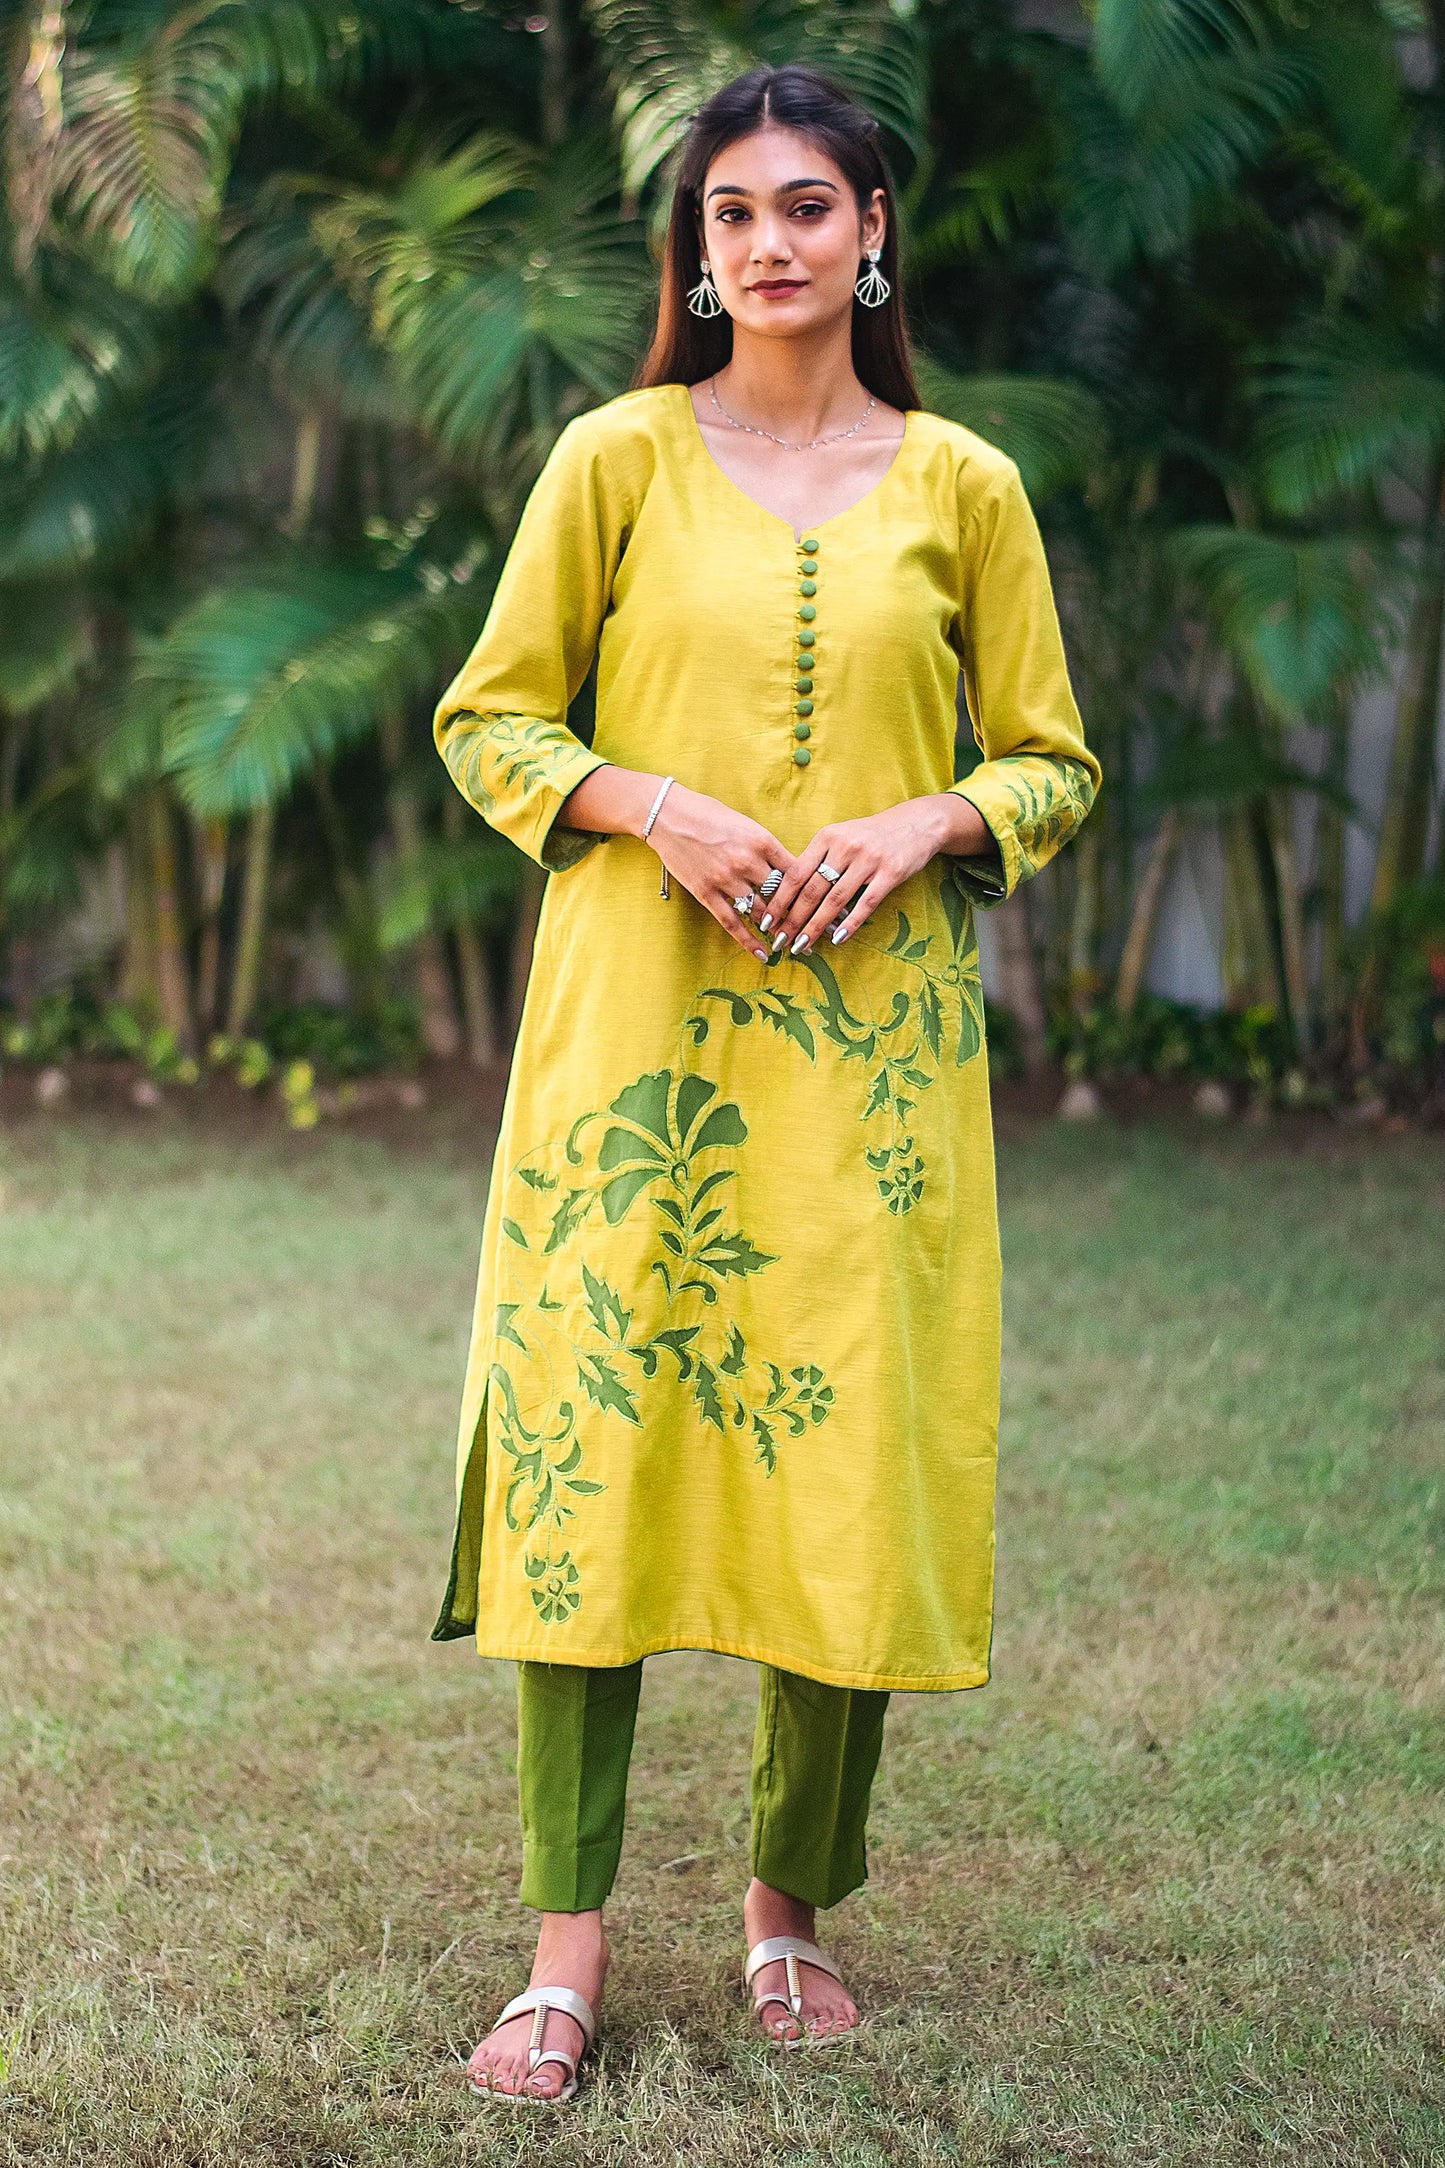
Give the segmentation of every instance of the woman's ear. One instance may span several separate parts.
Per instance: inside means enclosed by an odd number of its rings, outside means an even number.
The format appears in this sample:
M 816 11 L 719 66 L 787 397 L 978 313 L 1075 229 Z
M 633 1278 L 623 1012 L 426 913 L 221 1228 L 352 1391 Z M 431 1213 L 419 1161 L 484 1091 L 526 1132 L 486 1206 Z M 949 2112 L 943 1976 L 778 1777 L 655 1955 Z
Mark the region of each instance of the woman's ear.
M 886 231 L 886 200 L 882 189 L 874 189 L 872 200 L 861 218 L 860 244 L 863 251 L 882 246 Z

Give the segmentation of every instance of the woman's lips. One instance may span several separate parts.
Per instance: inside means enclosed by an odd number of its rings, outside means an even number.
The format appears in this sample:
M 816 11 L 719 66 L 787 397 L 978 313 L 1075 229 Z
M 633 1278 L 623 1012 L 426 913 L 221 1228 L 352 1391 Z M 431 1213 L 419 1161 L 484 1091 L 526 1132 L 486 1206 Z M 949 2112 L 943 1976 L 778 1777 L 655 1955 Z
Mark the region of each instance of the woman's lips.
M 768 282 L 756 282 L 750 291 L 767 295 L 785 295 L 801 290 L 806 281 L 770 281 Z

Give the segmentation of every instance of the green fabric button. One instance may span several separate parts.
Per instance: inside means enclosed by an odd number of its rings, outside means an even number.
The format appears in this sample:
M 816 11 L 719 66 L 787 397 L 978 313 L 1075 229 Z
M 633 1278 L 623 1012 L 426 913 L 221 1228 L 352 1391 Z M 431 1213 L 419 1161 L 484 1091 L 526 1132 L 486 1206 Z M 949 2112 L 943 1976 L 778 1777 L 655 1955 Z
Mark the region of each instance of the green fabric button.
M 816 538 L 804 538 L 799 545 L 803 552 L 809 555 L 815 555 L 820 547 Z
M 816 609 L 813 604 L 805 602 L 799 608 L 799 616 L 806 623 L 810 623 L 816 616 Z
M 793 736 L 800 741 L 807 739 L 811 734 L 811 725 L 806 722 L 798 722 L 793 727 Z
M 801 694 L 810 694 L 813 690 L 813 679 L 809 676 L 800 676 L 796 682 L 796 691 Z
M 804 558 L 801 563 L 800 570 L 803 575 L 810 576 L 816 574 L 818 567 L 816 558 Z
M 805 596 L 811 596 L 817 593 L 817 583 L 811 579 L 804 579 L 800 584 L 800 592 Z
M 800 766 L 806 766 L 810 761 L 811 755 L 807 747 L 799 746 L 794 751 L 792 756 L 794 763 Z
M 798 644 L 803 647 L 811 647 L 815 641 L 815 634 L 810 630 L 803 630 L 798 633 Z
M 796 702 L 796 712 L 801 716 L 812 715 L 814 703 L 809 699 L 803 698 Z

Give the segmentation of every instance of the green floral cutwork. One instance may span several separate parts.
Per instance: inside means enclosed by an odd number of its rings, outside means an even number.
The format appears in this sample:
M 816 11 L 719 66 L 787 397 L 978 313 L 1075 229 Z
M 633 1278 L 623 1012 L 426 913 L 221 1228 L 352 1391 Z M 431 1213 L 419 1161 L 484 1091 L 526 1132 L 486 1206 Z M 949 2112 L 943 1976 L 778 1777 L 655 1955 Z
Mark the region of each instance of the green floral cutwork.
M 443 751 L 445 762 L 462 794 L 490 820 L 499 802 L 546 783 L 575 756 L 578 741 L 564 725 L 519 714 L 458 712 L 451 719 Z
M 955 882 L 945 872 L 938 890 L 948 934 L 946 952 L 933 933 L 917 934 L 905 910 L 894 908 L 892 936 L 884 946 L 869 937 L 871 920 L 855 935 L 836 961 L 819 951 L 796 959 L 817 981 L 818 995 L 806 1005 L 784 988 L 705 987 L 697 1000 L 725 1002 L 735 1026 L 761 1020 L 815 1061 L 819 1036 L 837 1048 L 842 1059 L 862 1061 L 867 1079 L 860 1119 L 887 1129 L 880 1142 L 863 1152 L 881 1198 L 895 1215 L 909 1211 L 923 1196 L 927 1167 L 907 1123 L 919 1095 L 933 1084 L 948 1052 L 957 1067 L 979 1054 L 984 1038 L 983 999 L 971 910 Z M 889 957 L 906 983 L 893 986 L 887 1015 L 874 1015 L 867 982 L 876 980 L 878 955 Z M 685 1025 L 695 1046 L 704 1043 L 712 1026 L 700 1007 Z M 850 1003 L 840 982 L 839 965 L 851 953 Z
M 827 1420 L 834 1393 L 816 1363 L 785 1364 L 753 1354 L 739 1325 L 715 1314 L 725 1284 L 778 1262 L 727 1220 L 726 1185 L 736 1180 L 736 1167 L 711 1165 L 712 1154 L 741 1149 L 749 1133 L 739 1108 L 702 1075 L 665 1069 L 639 1076 L 602 1109 L 579 1116 L 559 1150 L 530 1152 L 511 1172 L 498 1266 L 509 1286 L 494 1312 L 492 1443 L 510 1464 L 503 1507 L 507 1527 L 527 1539 L 522 1562 L 540 1618 L 549 1625 L 564 1625 L 582 1604 L 581 1574 L 564 1541 L 578 1504 L 606 1487 L 584 1473 L 583 1425 L 594 1415 L 642 1428 L 649 1382 L 662 1375 L 687 1391 L 701 1433 L 743 1434 L 765 1476 L 775 1471 L 781 1445 Z M 571 1247 L 590 1222 L 598 1235 L 621 1225 L 643 1197 L 652 1209 L 657 1250 L 648 1267 L 661 1284 L 658 1315 L 644 1322 L 608 1280 Z M 522 1285 L 529 1266 L 542 1282 L 534 1295 Z M 593 1124 L 602 1125 L 594 1154 L 589 1148 Z M 696 1303 L 704 1317 L 678 1315 Z M 499 1352 L 510 1345 L 522 1363 Z

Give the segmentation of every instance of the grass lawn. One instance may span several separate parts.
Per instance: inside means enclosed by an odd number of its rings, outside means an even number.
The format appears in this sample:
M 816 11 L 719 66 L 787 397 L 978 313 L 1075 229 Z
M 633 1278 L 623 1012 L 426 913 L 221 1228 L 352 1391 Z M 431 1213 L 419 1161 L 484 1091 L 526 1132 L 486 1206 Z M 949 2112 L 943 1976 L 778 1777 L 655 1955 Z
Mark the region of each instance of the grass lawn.
M 560 2116 L 474 2102 L 459 2062 L 525 1973 L 532 1919 L 516 1902 L 512 1670 L 427 1639 L 446 1574 L 453 1432 L 491 1138 L 459 1108 L 416 1117 L 410 1143 L 335 1132 L 201 1131 L 185 1115 L 25 1117 L 0 1142 L 0 2160 L 30 2168 L 334 2168 L 334 2164 L 598 2163 L 881 2168 L 884 2163 L 1437 2163 L 1445 2154 L 1445 1448 L 1445 1150 L 1439 1140 L 1298 1129 L 1001 1125 L 1007 1346 L 995 1683 L 979 1694 L 895 1696 L 875 1808 L 870 1885 L 824 1921 L 871 2022 L 845 2049 L 782 2060 L 756 2038 L 736 1992 L 754 1673 L 722 1657 L 655 1657 L 647 1667 L 600 2070 Z

